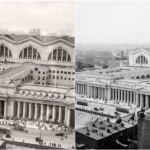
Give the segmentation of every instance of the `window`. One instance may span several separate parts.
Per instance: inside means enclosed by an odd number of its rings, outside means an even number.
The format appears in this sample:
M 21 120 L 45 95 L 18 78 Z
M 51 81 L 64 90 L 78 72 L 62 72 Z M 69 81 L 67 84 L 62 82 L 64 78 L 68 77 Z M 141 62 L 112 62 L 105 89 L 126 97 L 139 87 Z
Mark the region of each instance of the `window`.
M 55 71 L 52 72 L 55 73 Z
M 45 77 L 43 77 L 43 80 L 45 80 Z
M 66 77 L 63 79 L 66 80 Z
M 63 74 L 63 71 L 60 72 Z
M 40 74 L 40 70 L 38 73 Z
M 48 71 L 51 73 L 51 70 Z
M 45 72 L 42 73 L 45 74 Z
M 61 76 L 61 79 L 63 79 L 63 76 Z
M 37 69 L 39 68 L 35 68 L 35 71 L 39 70 Z
M 70 80 L 70 78 L 67 79 Z
M 49 79 L 51 79 L 51 75 L 49 75 Z
M 41 84 L 44 85 L 44 83 Z
M 69 53 L 61 47 L 58 47 L 58 48 L 54 50 L 49 54 L 48 59 L 48 60 L 53 61 L 62 61 L 63 63 L 63 61 L 67 62 L 71 62 L 71 57 Z
M 59 71 L 56 72 L 59 73 Z
M 41 58 L 40 54 L 36 49 L 31 46 L 24 48 L 20 53 L 19 58 L 22 59 L 30 59 L 41 60 Z
M 74 78 L 72 78 L 72 81 L 74 81 Z
M 37 83 L 40 84 L 40 82 Z
M 67 74 L 67 72 L 64 72 L 64 74 Z
M 30 72 L 33 73 L 33 71 Z
M 0 57 L 12 58 L 12 53 L 9 48 L 2 44 L 0 46 Z
M 55 79 L 55 76 L 53 76 L 53 79 Z
M 71 72 L 68 72 L 68 74 L 71 74 Z
M 75 74 L 75 72 L 72 72 L 72 74 Z
M 59 79 L 59 76 L 57 76 L 57 79 Z
M 38 80 L 40 80 L 40 76 L 38 76 Z

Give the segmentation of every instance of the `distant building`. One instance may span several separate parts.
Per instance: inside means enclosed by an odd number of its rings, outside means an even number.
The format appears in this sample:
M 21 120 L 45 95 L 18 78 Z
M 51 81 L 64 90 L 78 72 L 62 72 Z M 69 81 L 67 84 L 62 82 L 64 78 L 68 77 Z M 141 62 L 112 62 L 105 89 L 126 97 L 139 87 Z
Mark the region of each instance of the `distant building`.
M 83 71 L 84 66 L 85 67 L 84 63 L 85 59 L 84 58 L 80 58 L 76 57 L 76 71 L 79 72 L 79 71 Z
M 119 60 L 115 61 L 109 61 L 108 66 L 108 68 L 112 68 L 121 67 L 129 66 L 129 60 Z
M 29 35 L 40 35 L 41 33 L 41 29 L 39 28 L 35 29 L 31 29 L 30 28 Z
M 124 58 L 124 51 L 121 51 L 121 60 L 125 59 Z

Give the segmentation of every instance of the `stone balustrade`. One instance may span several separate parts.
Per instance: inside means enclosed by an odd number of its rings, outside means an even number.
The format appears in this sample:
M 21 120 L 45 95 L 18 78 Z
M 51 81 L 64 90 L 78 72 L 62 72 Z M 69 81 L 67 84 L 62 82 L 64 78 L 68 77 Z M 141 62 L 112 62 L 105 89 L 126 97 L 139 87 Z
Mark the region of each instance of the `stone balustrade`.
M 65 94 L 53 93 L 41 91 L 33 91 L 23 90 L 19 90 L 18 93 L 18 95 L 27 96 L 40 97 L 38 98 L 42 97 L 41 98 L 43 97 L 48 98 L 52 98 L 52 97 L 56 98 L 63 99 L 65 98 Z

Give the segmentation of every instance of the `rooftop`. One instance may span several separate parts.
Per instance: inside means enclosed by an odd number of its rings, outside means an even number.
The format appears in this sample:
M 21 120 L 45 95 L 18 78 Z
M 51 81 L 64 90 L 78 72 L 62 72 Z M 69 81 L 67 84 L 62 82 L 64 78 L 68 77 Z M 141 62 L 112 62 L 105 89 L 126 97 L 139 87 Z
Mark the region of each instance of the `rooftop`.
M 100 120 L 100 122 L 98 118 L 97 120 L 94 121 L 96 122 L 89 122 L 86 127 L 81 128 L 76 130 L 78 132 L 82 134 L 84 134 L 96 140 L 99 140 L 106 137 L 118 132 L 127 129 L 124 127 L 120 125 L 122 124 L 117 124 L 109 122 L 105 120 Z M 90 135 L 87 135 L 88 131 Z
M 4 80 L 12 77 L 25 70 L 31 67 L 32 65 L 33 67 L 33 63 L 24 63 L 16 67 L 2 73 L 0 73 L 0 79 Z
M 46 36 L 36 35 L 38 36 L 34 35 L 22 35 L 8 34 L 2 34 L 1 33 L 0 38 L 5 37 L 6 37 L 14 41 L 15 42 L 21 42 L 21 41 L 26 39 L 32 37 L 42 42 L 43 43 L 48 43 L 56 40 L 62 38 L 60 39 L 64 39 L 73 44 L 75 43 L 75 38 L 74 37 L 66 36 L 58 37 L 60 36 Z

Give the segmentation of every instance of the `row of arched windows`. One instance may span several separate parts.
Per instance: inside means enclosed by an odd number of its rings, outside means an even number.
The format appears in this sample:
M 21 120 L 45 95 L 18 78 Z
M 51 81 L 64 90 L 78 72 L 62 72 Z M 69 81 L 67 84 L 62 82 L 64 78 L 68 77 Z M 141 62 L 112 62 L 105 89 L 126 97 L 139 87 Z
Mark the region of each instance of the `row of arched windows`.
M 58 48 L 54 50 L 49 54 L 48 59 L 48 60 L 53 61 L 71 62 L 71 57 L 69 53 L 65 50 L 60 47 L 61 48 Z M 37 49 L 36 49 L 31 46 L 24 48 L 20 53 L 19 58 L 22 59 L 26 59 L 41 60 L 41 56 Z M 12 53 L 8 47 L 7 47 L 2 44 L 1 46 L 0 44 L 0 57 L 12 58 Z
M 139 64 L 148 64 L 148 61 L 145 56 L 141 55 L 137 57 L 139 58 L 136 59 L 136 63 Z
M 69 53 L 65 50 L 64 51 L 61 47 L 57 49 L 56 49 L 52 52 L 50 54 L 48 58 L 48 60 L 55 61 L 71 62 L 71 58 Z
M 9 48 L 3 45 L 0 45 L 0 57 L 12 58 L 12 54 L 10 50 L 11 49 L 7 49 Z

